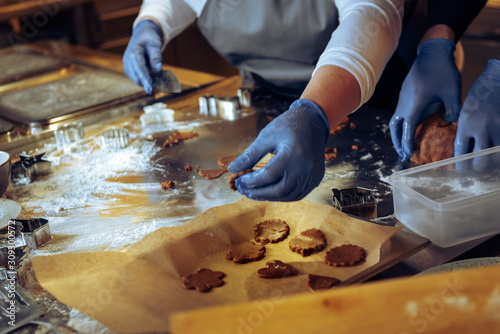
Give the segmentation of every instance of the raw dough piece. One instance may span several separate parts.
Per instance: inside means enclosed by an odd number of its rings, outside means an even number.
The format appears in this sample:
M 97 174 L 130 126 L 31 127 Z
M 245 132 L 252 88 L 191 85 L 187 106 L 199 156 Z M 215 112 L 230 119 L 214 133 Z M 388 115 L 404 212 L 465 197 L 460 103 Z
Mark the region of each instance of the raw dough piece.
M 329 161 L 332 160 L 337 157 L 337 155 L 338 151 L 336 147 L 334 148 L 325 148 L 325 161 Z
M 309 274 L 308 278 L 308 282 L 307 284 L 309 288 L 313 291 L 326 290 L 340 283 L 341 281 L 337 279 L 337 278 L 324 276 Z
M 187 162 L 186 165 L 184 167 L 185 171 L 191 171 L 192 169 L 192 168 Z
M 199 175 L 204 177 L 207 179 L 214 179 L 219 177 L 228 171 L 227 170 L 226 168 L 223 168 L 219 169 L 199 170 Z
M 231 245 L 228 251 L 225 256 L 227 260 L 232 260 L 236 263 L 245 263 L 253 261 L 257 261 L 263 258 L 266 251 L 265 246 L 249 241 L 239 244 L 235 245 Z
M 236 186 L 235 185 L 235 180 L 242 175 L 249 173 L 253 171 L 252 169 L 246 169 L 248 170 L 244 170 L 230 176 L 228 181 L 231 189 L 235 191 L 237 190 Z
M 197 271 L 196 273 L 181 277 L 182 282 L 182 286 L 186 289 L 195 289 L 199 292 L 206 292 L 210 291 L 214 287 L 218 287 L 222 286 L 225 282 L 221 279 L 226 275 L 220 271 L 213 271 L 209 269 L 203 268 Z
M 271 219 L 260 222 L 254 226 L 254 236 L 256 241 L 261 243 L 265 245 L 270 242 L 273 243 L 277 243 L 285 239 L 289 235 L 290 229 L 287 223 L 279 219 Z
M 275 261 L 270 261 L 266 263 L 266 267 L 258 270 L 257 273 L 258 277 L 267 279 L 278 278 L 287 278 L 285 277 L 296 275 L 298 272 L 294 267 L 290 265 L 278 260 L 273 260 Z
M 328 265 L 336 267 L 350 267 L 360 263 L 364 261 L 366 257 L 366 251 L 362 248 L 356 245 L 348 244 L 347 245 L 343 245 L 330 249 L 327 253 L 325 257 L 325 261 Z
M 417 165 L 421 165 L 449 158 L 454 157 L 454 143 L 457 130 L 458 120 L 452 123 L 446 122 L 439 114 L 432 114 L 423 120 L 422 124 L 419 124 L 416 130 L 414 144 L 414 153 L 410 160 L 412 162 Z
M 335 128 L 330 130 L 330 136 L 334 136 L 335 135 L 339 132 L 346 128 L 349 124 L 349 117 L 345 117 Z M 352 129 L 352 124 L 351 127 Z
M 321 230 L 315 228 L 311 228 L 304 231 L 290 240 L 289 244 L 289 248 L 294 252 L 299 253 L 303 256 L 308 256 L 314 253 L 318 252 L 322 250 L 326 247 L 327 242 L 325 237 Z
M 221 157 L 218 161 L 219 166 L 226 168 L 230 165 L 231 162 L 235 160 L 238 156 L 227 156 L 225 157 Z
M 162 183 L 161 184 L 161 188 L 162 190 L 173 189 L 175 188 L 175 182 L 171 180 L 168 180 Z
M 173 131 L 171 135 L 168 138 L 163 144 L 164 149 L 165 148 L 186 140 L 197 137 L 198 133 L 192 131 L 182 132 L 177 131 Z

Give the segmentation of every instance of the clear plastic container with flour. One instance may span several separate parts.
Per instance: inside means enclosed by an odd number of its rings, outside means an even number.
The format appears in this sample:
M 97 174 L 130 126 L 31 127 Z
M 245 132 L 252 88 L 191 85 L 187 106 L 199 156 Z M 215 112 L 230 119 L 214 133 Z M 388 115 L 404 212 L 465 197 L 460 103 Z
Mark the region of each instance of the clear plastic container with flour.
M 435 244 L 441 247 L 447 247 L 482 237 L 500 233 L 500 145 L 492 148 L 396 172 L 389 177 L 389 182 L 393 188 L 393 194 L 395 217 L 414 232 L 429 239 Z

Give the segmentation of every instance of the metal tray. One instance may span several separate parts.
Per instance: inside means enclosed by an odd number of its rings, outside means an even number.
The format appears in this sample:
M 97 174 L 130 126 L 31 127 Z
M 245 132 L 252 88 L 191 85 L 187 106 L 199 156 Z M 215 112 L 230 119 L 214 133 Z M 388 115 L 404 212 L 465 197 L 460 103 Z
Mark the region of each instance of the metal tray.
M 74 114 L 84 112 L 99 106 L 112 107 L 122 100 L 129 101 L 135 98 L 145 95 L 143 89 L 132 82 L 122 73 L 114 71 L 77 65 L 55 72 L 49 73 L 27 80 L 19 82 L 14 86 L 4 90 L 0 90 L 0 116 L 7 119 L 29 126 L 44 126 L 77 116 Z
M 3 84 L 20 80 L 49 71 L 61 68 L 65 65 L 63 61 L 57 57 L 53 57 L 32 52 L 33 51 L 25 50 L 27 51 L 13 52 L 12 51 L 0 53 L 0 84 Z

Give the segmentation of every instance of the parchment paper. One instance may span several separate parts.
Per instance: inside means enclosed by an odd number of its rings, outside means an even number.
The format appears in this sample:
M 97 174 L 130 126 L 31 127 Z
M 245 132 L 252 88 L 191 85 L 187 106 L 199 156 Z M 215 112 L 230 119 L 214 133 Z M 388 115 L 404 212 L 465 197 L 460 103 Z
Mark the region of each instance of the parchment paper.
M 33 257 L 33 265 L 36 276 L 41 285 L 62 302 L 88 314 L 119 333 L 139 333 L 169 331 L 168 317 L 174 312 L 265 298 L 276 298 L 290 294 L 309 291 L 306 285 L 308 273 L 332 276 L 344 280 L 376 264 L 380 259 L 381 247 L 399 228 L 380 226 L 352 218 L 329 206 L 313 204 L 305 201 L 288 203 L 256 202 L 244 198 L 235 203 L 212 208 L 180 227 L 166 227 L 153 232 L 124 252 L 110 252 L 74 253 Z M 273 218 L 285 220 L 290 225 L 290 236 L 279 244 L 266 244 L 266 256 L 260 261 L 244 264 L 235 264 L 224 257 L 230 245 L 253 239 L 253 226 L 263 220 Z M 346 243 L 354 243 L 368 250 L 366 262 L 350 268 L 336 268 L 326 265 L 323 260 L 327 249 Z M 326 250 L 307 258 L 290 251 L 288 245 L 289 239 L 311 226 L 321 229 L 327 238 L 328 244 Z M 182 289 L 180 277 L 194 272 L 203 267 L 226 273 L 225 284 L 206 293 Z M 291 264 L 301 272 L 298 276 L 272 280 L 261 279 L 256 276 L 257 269 L 264 267 L 266 262 L 275 258 Z

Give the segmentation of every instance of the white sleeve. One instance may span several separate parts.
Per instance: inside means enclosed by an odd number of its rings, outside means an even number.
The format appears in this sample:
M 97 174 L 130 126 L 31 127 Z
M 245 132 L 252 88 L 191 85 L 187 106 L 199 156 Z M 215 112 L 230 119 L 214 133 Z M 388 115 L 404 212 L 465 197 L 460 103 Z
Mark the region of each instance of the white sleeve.
M 140 10 L 139 14 L 134 23 L 134 27 L 142 18 L 149 17 L 155 19 L 161 26 L 163 34 L 163 48 L 175 37 L 179 34 L 193 22 L 195 21 L 197 16 L 192 7 L 182 0 L 144 0 Z
M 372 95 L 385 66 L 396 49 L 402 28 L 403 0 L 335 0 L 339 15 L 339 26 L 335 30 L 325 50 L 320 57 L 315 70 L 324 65 L 336 65 L 350 72 L 360 84 L 361 96 L 360 106 L 366 102 Z

